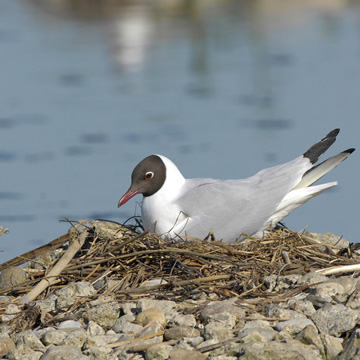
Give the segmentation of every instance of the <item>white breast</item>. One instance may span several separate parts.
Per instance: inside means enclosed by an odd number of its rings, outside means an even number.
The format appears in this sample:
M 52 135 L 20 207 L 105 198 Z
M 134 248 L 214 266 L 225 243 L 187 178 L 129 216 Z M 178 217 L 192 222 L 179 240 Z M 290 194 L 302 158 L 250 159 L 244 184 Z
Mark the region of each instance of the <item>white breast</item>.
M 176 204 L 176 200 L 182 192 L 182 188 L 185 182 L 185 179 L 176 166 L 168 159 L 160 155 L 156 155 L 162 159 L 166 167 L 166 178 L 162 187 L 154 195 L 144 198 L 142 205 L 142 218 L 144 229 L 163 235 L 166 237 L 176 237 L 176 230 L 184 224 L 186 224 L 187 218 L 186 214 L 182 213 L 180 207 Z

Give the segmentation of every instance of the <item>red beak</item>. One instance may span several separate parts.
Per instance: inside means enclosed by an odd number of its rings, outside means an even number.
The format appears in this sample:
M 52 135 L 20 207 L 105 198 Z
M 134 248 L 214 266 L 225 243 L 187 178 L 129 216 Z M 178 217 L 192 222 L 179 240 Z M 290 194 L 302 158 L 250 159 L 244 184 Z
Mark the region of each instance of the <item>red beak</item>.
M 118 203 L 118 207 L 119 207 L 123 205 L 134 196 L 138 194 L 139 192 L 139 190 L 132 191 L 130 187 L 129 189 L 121 198 Z

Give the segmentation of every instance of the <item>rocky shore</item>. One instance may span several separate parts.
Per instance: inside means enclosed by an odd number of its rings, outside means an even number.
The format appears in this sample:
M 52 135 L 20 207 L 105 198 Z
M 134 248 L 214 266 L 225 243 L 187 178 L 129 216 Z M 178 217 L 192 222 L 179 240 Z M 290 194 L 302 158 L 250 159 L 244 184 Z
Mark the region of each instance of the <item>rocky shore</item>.
M 117 286 L 120 281 L 105 277 L 93 279 L 90 273 L 84 273 L 80 281 L 71 281 L 70 271 L 63 271 L 61 283 L 54 284 L 35 300 L 23 303 L 24 295 L 13 283 L 13 290 L 9 290 L 7 281 L 15 281 L 11 272 L 3 270 L 1 277 L 2 294 L 0 298 L 1 315 L 0 334 L 0 355 L 4 359 L 23 360 L 88 359 L 97 360 L 184 359 L 188 360 L 283 359 L 320 359 L 360 359 L 360 282 L 358 270 L 347 272 L 346 265 L 342 270 L 335 271 L 336 275 L 324 275 L 330 273 L 309 268 L 301 273 L 294 271 L 287 273 L 281 268 L 261 278 L 258 284 L 248 281 L 248 286 L 239 286 L 239 281 L 219 277 L 202 282 L 195 280 L 189 285 L 166 278 L 162 275 L 138 284 L 135 288 L 123 286 L 123 293 Z M 335 257 L 351 258 L 353 264 L 359 263 L 358 255 L 345 240 L 329 236 L 322 247 L 323 253 L 333 252 Z M 27 277 L 32 273 L 31 269 L 43 269 L 43 255 L 26 268 Z M 182 257 L 181 262 L 195 269 L 195 263 L 186 262 Z M 58 258 L 60 249 L 53 252 Z M 262 264 L 256 264 L 259 272 Z

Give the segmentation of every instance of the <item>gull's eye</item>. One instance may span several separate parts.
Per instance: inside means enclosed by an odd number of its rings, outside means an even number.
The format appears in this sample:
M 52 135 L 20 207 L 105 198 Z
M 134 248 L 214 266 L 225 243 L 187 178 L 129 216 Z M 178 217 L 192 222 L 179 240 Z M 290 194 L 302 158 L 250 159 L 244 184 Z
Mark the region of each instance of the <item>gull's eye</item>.
M 154 174 L 154 173 L 150 171 L 145 174 L 145 179 L 148 180 L 152 178 L 153 178 Z

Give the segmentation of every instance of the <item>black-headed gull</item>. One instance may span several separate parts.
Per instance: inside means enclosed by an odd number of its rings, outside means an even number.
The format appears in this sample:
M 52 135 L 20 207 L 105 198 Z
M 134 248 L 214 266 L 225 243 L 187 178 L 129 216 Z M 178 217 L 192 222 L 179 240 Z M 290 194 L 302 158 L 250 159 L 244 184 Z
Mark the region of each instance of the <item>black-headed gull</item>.
M 149 155 L 133 169 L 130 188 L 119 201 L 118 206 L 122 206 L 131 198 L 139 193 L 143 195 L 142 210 L 142 221 L 145 230 L 158 233 L 165 239 L 180 237 L 185 238 L 193 237 L 202 239 L 212 233 L 216 239 L 232 243 L 242 238 L 242 233 L 260 238 L 265 231 L 272 229 L 292 211 L 302 204 L 325 190 L 337 185 L 337 182 L 330 182 L 322 185 L 310 186 L 334 168 L 351 154 L 355 149 L 351 148 L 314 166 L 318 159 L 334 142 L 340 129 L 334 129 L 302 155 L 287 163 L 262 170 L 253 176 L 248 178 L 236 180 L 223 180 L 207 178 L 185 179 L 173 162 L 161 155 Z

